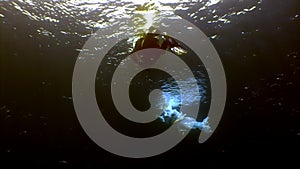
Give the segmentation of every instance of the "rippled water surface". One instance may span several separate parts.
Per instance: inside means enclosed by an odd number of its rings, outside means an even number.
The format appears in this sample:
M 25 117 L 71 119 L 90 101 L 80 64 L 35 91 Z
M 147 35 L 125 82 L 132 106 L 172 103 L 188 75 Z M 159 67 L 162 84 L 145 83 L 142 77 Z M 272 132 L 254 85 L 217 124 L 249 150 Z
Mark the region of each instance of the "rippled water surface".
M 249 15 L 252 11 L 262 10 L 261 7 L 262 0 L 245 1 L 233 1 L 229 0 L 224 2 L 220 0 L 200 1 L 177 0 L 163 1 L 154 1 L 146 2 L 132 0 L 118 1 L 76 0 L 62 1 L 58 0 L 48 1 L 41 1 L 22 0 L 18 1 L 3 1 L 1 17 L 6 19 L 6 15 L 20 16 L 22 17 L 27 16 L 30 20 L 40 24 L 47 23 L 46 25 L 40 25 L 36 33 L 42 35 L 53 37 L 64 35 L 77 35 L 81 37 L 88 37 L 92 31 L 96 29 L 110 27 L 109 23 L 114 21 L 119 18 L 123 18 L 130 17 L 133 13 L 147 11 L 154 11 L 163 14 L 174 13 L 184 11 L 188 18 L 190 18 L 193 22 L 206 23 L 210 24 L 215 23 L 222 25 L 230 23 L 232 18 L 243 15 Z M 235 7 L 236 4 L 240 6 Z M 28 23 L 27 26 L 32 25 Z M 78 31 L 79 28 L 82 31 Z
M 60 166 L 89 165 L 110 166 L 123 166 L 112 162 L 116 159 L 95 145 L 85 134 L 80 127 L 73 108 L 72 99 L 72 74 L 76 59 L 84 44 L 92 34 L 98 30 L 107 29 L 116 24 L 123 18 L 130 18 L 135 15 L 134 22 L 137 27 L 131 27 L 123 23 L 123 29 L 131 30 L 136 36 L 114 48 L 115 56 L 109 56 L 105 64 L 109 65 L 120 62 L 119 57 L 132 51 L 136 40 L 142 32 L 146 31 L 163 16 L 176 15 L 185 19 L 196 25 L 208 36 L 218 52 L 223 63 L 227 79 L 228 95 L 225 111 L 221 122 L 216 132 L 207 145 L 201 145 L 196 142 L 199 131 L 193 131 L 183 143 L 179 145 L 176 152 L 167 153 L 163 156 L 168 164 L 173 162 L 172 157 L 179 161 L 188 162 L 199 157 L 214 164 L 210 168 L 220 168 L 226 164 L 227 154 L 264 154 L 278 159 L 282 153 L 287 155 L 297 151 L 295 147 L 299 144 L 300 129 L 299 124 L 300 109 L 298 96 L 300 92 L 300 53 L 299 41 L 300 35 L 300 2 L 296 0 L 160 0 L 153 1 L 139 0 L 43 0 L 0 0 L 0 55 L 0 152 L 7 160 L 28 159 L 34 161 L 40 159 L 50 161 L 38 163 L 43 166 L 47 165 Z M 207 111 L 209 107 L 209 85 L 205 71 L 200 71 L 198 75 L 203 79 L 197 83 L 203 87 L 203 110 Z M 75 154 L 91 159 L 91 164 L 84 162 L 78 163 L 75 159 L 80 158 Z M 118 35 L 123 32 L 116 32 L 111 35 L 102 35 L 106 38 Z M 107 85 L 98 77 L 96 84 Z M 200 114 L 198 120 L 204 119 L 206 114 Z M 120 160 L 129 165 L 136 163 Z M 187 151 L 191 154 L 187 157 L 183 157 Z M 255 155 L 250 163 L 255 164 Z M 163 161 L 160 157 L 151 160 Z M 142 133 L 150 132 L 147 127 Z M 135 126 L 129 126 L 130 130 L 134 130 Z M 243 159 L 247 164 L 250 160 Z M 208 151 L 213 157 L 208 156 Z

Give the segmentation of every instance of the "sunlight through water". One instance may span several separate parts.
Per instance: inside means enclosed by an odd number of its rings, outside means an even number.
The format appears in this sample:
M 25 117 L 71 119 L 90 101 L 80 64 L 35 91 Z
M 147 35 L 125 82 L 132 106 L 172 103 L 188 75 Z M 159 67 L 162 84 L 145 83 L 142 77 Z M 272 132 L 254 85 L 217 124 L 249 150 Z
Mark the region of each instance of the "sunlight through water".
M 240 15 L 245 15 L 255 10 L 258 10 L 262 0 L 258 0 L 250 1 L 238 8 L 229 8 L 222 9 L 225 13 L 220 10 L 223 6 L 230 2 L 233 3 L 232 0 L 145 0 L 48 0 L 44 1 L 24 0 L 4 0 L 5 5 L 0 6 L 1 10 L 0 17 L 4 18 L 9 14 L 25 16 L 39 25 L 36 30 L 36 34 L 31 36 L 46 36 L 55 39 L 57 45 L 63 44 L 67 45 L 72 42 L 64 42 L 63 36 L 75 36 L 81 38 L 86 38 L 90 37 L 92 33 L 99 29 L 109 28 L 115 22 L 121 18 L 129 18 L 135 13 L 137 17 L 133 19 L 137 26 L 133 30 L 137 36 L 129 39 L 129 43 L 134 44 L 142 35 L 146 31 L 155 24 L 156 20 L 159 20 L 158 16 L 168 16 L 186 10 L 185 17 L 196 23 L 216 24 L 220 27 L 230 24 L 233 18 Z M 171 91 L 169 95 L 165 95 L 164 100 L 165 112 L 160 116 L 161 122 L 171 121 L 182 126 L 179 130 L 184 132 L 184 128 L 190 128 L 203 130 L 209 132 L 209 119 L 205 117 L 202 123 L 190 117 L 186 117 L 184 112 L 180 112 L 177 108 L 182 104 Z M 192 93 L 189 98 L 181 98 L 182 103 L 193 102 L 193 99 L 200 100 L 200 98 L 194 98 Z M 170 49 L 175 53 L 186 52 L 181 48 Z M 113 35 L 102 35 L 108 38 L 122 32 L 117 32 Z M 127 52 L 131 52 L 135 45 L 131 45 Z M 219 36 L 218 33 L 210 36 L 213 39 Z M 124 23 L 124 29 L 133 29 L 128 27 Z M 78 52 L 85 49 L 77 49 Z M 26 26 L 30 27 L 30 24 Z

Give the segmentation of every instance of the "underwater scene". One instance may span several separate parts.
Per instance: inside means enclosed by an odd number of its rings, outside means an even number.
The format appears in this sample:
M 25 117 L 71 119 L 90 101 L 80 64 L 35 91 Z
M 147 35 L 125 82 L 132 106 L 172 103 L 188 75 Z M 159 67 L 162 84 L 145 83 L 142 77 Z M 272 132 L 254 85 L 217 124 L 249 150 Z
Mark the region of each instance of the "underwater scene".
M 300 133 L 300 106 L 298 97 L 300 93 L 300 0 L 294 0 L 56 0 L 0 0 L 0 158 L 0 168 L 11 168 L 19 165 L 28 167 L 49 168 L 105 168 L 160 167 L 177 166 L 207 168 L 249 167 L 276 166 L 280 164 L 291 166 L 297 162 L 297 157 L 293 155 L 299 153 Z M 147 158 L 129 158 L 116 153 L 111 153 L 109 144 L 106 148 L 98 144 L 97 140 L 107 136 L 103 128 L 103 133 L 98 133 L 94 124 L 90 124 L 91 130 L 87 131 L 83 117 L 94 118 L 88 114 L 90 100 L 76 99 L 87 93 L 92 90 L 94 98 L 93 104 L 97 104 L 100 113 L 111 128 L 124 136 L 142 140 L 174 129 L 174 134 L 183 139 L 179 143 L 172 139 L 166 139 L 152 145 L 169 145 L 169 150 Z M 217 61 L 223 65 L 218 71 L 222 71 L 226 80 L 221 75 L 216 80 L 212 80 L 212 71 L 207 63 L 215 59 L 207 55 L 199 57 L 195 47 L 204 53 L 212 48 L 211 55 L 218 55 Z M 199 30 L 206 36 L 203 40 L 196 37 L 197 42 L 187 44 L 185 40 L 176 38 L 186 33 Z M 75 76 L 78 64 L 84 65 L 87 70 L 78 81 Z M 79 101 L 85 103 L 87 114 L 77 112 L 82 109 L 75 104 Z M 123 141 L 116 139 L 107 140 L 119 145 L 116 149 L 123 149 Z M 144 118 L 133 113 L 150 113 L 150 109 L 156 112 Z M 225 89 L 224 94 L 216 95 L 215 86 Z M 87 90 L 78 88 L 77 84 L 87 84 Z M 174 36 L 161 29 L 174 30 Z M 189 25 L 180 25 L 180 20 L 185 20 Z M 204 142 L 200 142 L 202 134 L 207 136 Z M 168 25 L 166 19 L 178 24 Z M 112 38 L 119 42 L 109 45 Z M 174 67 L 177 71 L 162 71 Z M 158 65 L 164 65 L 163 69 L 157 69 Z M 100 134 L 93 138 L 90 133 Z M 88 82 L 89 76 L 95 80 Z M 181 26 L 185 29 L 176 32 Z M 216 105 L 223 108 L 213 109 Z M 131 112 L 120 112 L 125 109 Z M 180 59 L 180 64 L 174 63 Z M 213 112 L 219 109 L 223 112 Z

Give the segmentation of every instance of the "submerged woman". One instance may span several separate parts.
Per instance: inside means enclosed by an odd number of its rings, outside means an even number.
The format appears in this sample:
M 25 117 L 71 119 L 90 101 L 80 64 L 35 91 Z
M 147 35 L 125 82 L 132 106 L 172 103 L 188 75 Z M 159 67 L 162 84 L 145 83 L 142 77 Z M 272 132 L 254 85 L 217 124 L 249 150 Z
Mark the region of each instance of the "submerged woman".
M 160 31 L 153 27 L 150 27 L 148 33 L 142 34 L 134 44 L 133 50 L 132 53 L 133 60 L 141 66 L 145 66 L 150 65 L 155 63 L 157 59 L 163 55 L 166 51 L 169 51 L 174 53 L 178 55 L 181 55 L 187 53 L 187 52 L 175 39 L 171 37 L 166 35 L 162 35 Z M 136 52 L 144 49 L 148 49 L 150 48 L 163 49 L 160 51 L 154 50 L 149 54 L 140 55 L 134 54 Z

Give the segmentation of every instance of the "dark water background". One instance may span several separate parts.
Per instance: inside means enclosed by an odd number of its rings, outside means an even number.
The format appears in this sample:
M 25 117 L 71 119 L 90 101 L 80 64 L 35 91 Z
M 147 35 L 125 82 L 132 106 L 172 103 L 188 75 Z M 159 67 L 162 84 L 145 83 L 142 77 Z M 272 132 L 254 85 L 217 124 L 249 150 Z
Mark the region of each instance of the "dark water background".
M 106 6 L 102 4 L 95 10 L 80 10 L 80 8 L 64 8 L 67 1 L 33 1 L 36 5 L 31 5 L 31 1 L 14 1 L 0 1 L 0 17 L 1 21 L 0 38 L 1 55 L 0 62 L 0 147 L 1 165 L 10 166 L 18 165 L 29 166 L 37 166 L 41 168 L 65 168 L 78 166 L 83 168 L 118 167 L 125 168 L 143 166 L 169 166 L 178 165 L 211 168 L 240 167 L 248 166 L 259 167 L 263 165 L 267 167 L 282 164 L 287 168 L 293 164 L 297 164 L 297 158 L 294 154 L 299 154 L 300 132 L 300 106 L 299 102 L 300 86 L 300 15 L 300 2 L 296 0 L 263 0 L 259 1 L 241 0 L 237 1 L 225 0 L 214 5 L 208 5 L 200 11 L 207 1 L 203 1 L 195 3 L 180 3 L 183 9 L 178 8 L 175 13 L 197 25 L 204 33 L 210 37 L 222 60 L 227 77 L 228 93 L 226 108 L 219 126 L 212 137 L 204 144 L 197 144 L 197 133 L 191 132 L 185 140 L 167 153 L 147 159 L 130 159 L 118 157 L 103 150 L 91 141 L 81 128 L 72 105 L 71 83 L 73 70 L 79 51 L 92 32 L 98 30 L 98 24 L 103 24 L 110 19 L 110 12 L 105 13 Z M 117 3 L 109 6 L 124 6 L 131 9 L 133 5 Z M 54 9 L 52 13 L 47 7 Z M 181 6 L 174 3 L 172 6 Z

